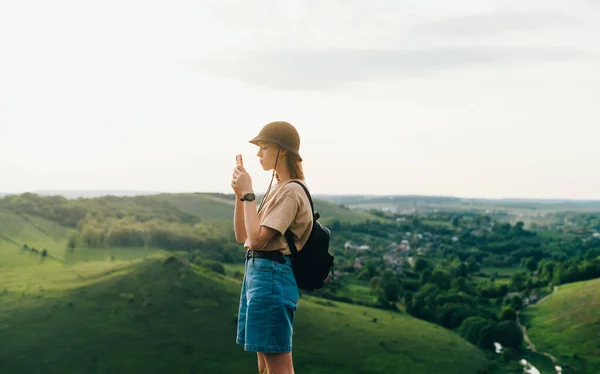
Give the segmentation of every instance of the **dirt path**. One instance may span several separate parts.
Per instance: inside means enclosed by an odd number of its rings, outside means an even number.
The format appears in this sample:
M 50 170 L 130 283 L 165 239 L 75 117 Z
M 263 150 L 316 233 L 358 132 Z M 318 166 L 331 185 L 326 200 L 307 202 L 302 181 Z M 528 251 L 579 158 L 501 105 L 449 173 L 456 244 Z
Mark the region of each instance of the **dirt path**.
M 517 316 L 516 321 L 518 325 L 522 332 L 524 339 L 528 345 L 528 349 L 533 352 L 537 352 L 535 345 L 533 343 L 528 336 L 526 327 L 521 324 L 520 317 L 520 311 L 517 311 Z M 554 286 L 553 292 L 547 295 L 535 303 L 527 306 L 528 307 L 534 305 L 538 305 L 544 301 L 558 290 L 558 286 Z M 542 354 L 551 359 L 555 366 L 559 360 L 548 352 L 541 352 Z

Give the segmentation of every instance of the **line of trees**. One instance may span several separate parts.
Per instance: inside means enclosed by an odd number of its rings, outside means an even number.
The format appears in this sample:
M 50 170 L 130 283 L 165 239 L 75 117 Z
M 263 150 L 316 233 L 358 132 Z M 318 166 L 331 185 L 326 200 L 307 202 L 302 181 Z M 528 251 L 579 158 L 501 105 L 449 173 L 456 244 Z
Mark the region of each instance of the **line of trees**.
M 163 248 L 169 250 L 189 250 L 215 247 L 227 240 L 227 239 L 218 228 L 208 223 L 184 224 L 153 219 L 145 222 L 139 222 L 133 217 L 101 219 L 90 217 L 78 222 L 77 231 L 69 236 L 68 244 L 69 248 L 74 248 L 81 244 L 89 248 L 98 248 L 111 246 L 122 247 L 148 247 Z

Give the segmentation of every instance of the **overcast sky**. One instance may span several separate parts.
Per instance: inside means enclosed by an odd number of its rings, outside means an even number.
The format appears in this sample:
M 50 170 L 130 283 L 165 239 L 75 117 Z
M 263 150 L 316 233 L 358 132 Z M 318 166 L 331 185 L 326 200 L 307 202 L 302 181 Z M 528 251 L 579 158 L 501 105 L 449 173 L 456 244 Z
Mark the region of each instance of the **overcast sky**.
M 415 194 L 473 197 L 600 198 L 600 2 L 593 0 L 481 0 L 431 1 L 416 0 L 192 1 L 24 1 L 0 1 L 0 192 L 68 189 L 230 192 L 230 179 L 236 153 L 242 153 L 257 192 L 264 192 L 271 177 L 257 164 L 256 148 L 248 142 L 266 122 L 288 120 L 299 130 L 307 180 L 314 193 Z

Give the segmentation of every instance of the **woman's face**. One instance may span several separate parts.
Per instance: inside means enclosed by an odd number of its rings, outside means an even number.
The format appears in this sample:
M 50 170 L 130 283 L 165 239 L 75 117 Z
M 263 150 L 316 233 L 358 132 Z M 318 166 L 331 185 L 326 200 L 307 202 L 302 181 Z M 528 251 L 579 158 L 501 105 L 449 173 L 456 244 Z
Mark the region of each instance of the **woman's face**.
M 279 146 L 274 144 L 265 142 L 261 142 L 259 145 L 259 149 L 257 155 L 259 157 L 260 163 L 263 169 L 267 171 L 274 169 L 278 153 L 280 150 Z M 277 161 L 277 163 L 281 163 L 283 156 L 283 152 L 281 152 Z

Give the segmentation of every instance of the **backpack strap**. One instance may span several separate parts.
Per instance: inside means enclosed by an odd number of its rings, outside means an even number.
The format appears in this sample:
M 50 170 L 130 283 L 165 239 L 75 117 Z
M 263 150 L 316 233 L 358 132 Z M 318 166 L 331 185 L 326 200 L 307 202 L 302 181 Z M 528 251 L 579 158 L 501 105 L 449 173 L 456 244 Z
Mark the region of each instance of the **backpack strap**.
M 285 233 L 285 237 L 288 243 L 288 245 L 293 255 L 296 255 L 297 251 L 297 249 L 294 241 L 292 232 L 288 229 Z M 293 180 L 287 183 L 286 184 L 286 185 L 290 183 L 296 183 L 300 185 L 304 190 L 310 202 L 312 214 L 313 214 L 313 219 L 316 219 L 315 214 L 314 207 L 311 195 L 308 190 L 306 186 L 302 183 L 296 180 Z
M 313 215 L 315 214 L 313 202 L 311 195 L 308 190 L 306 186 L 302 183 L 301 182 L 296 180 L 293 180 L 285 184 L 295 183 L 300 185 L 304 190 L 310 202 L 311 208 Z

